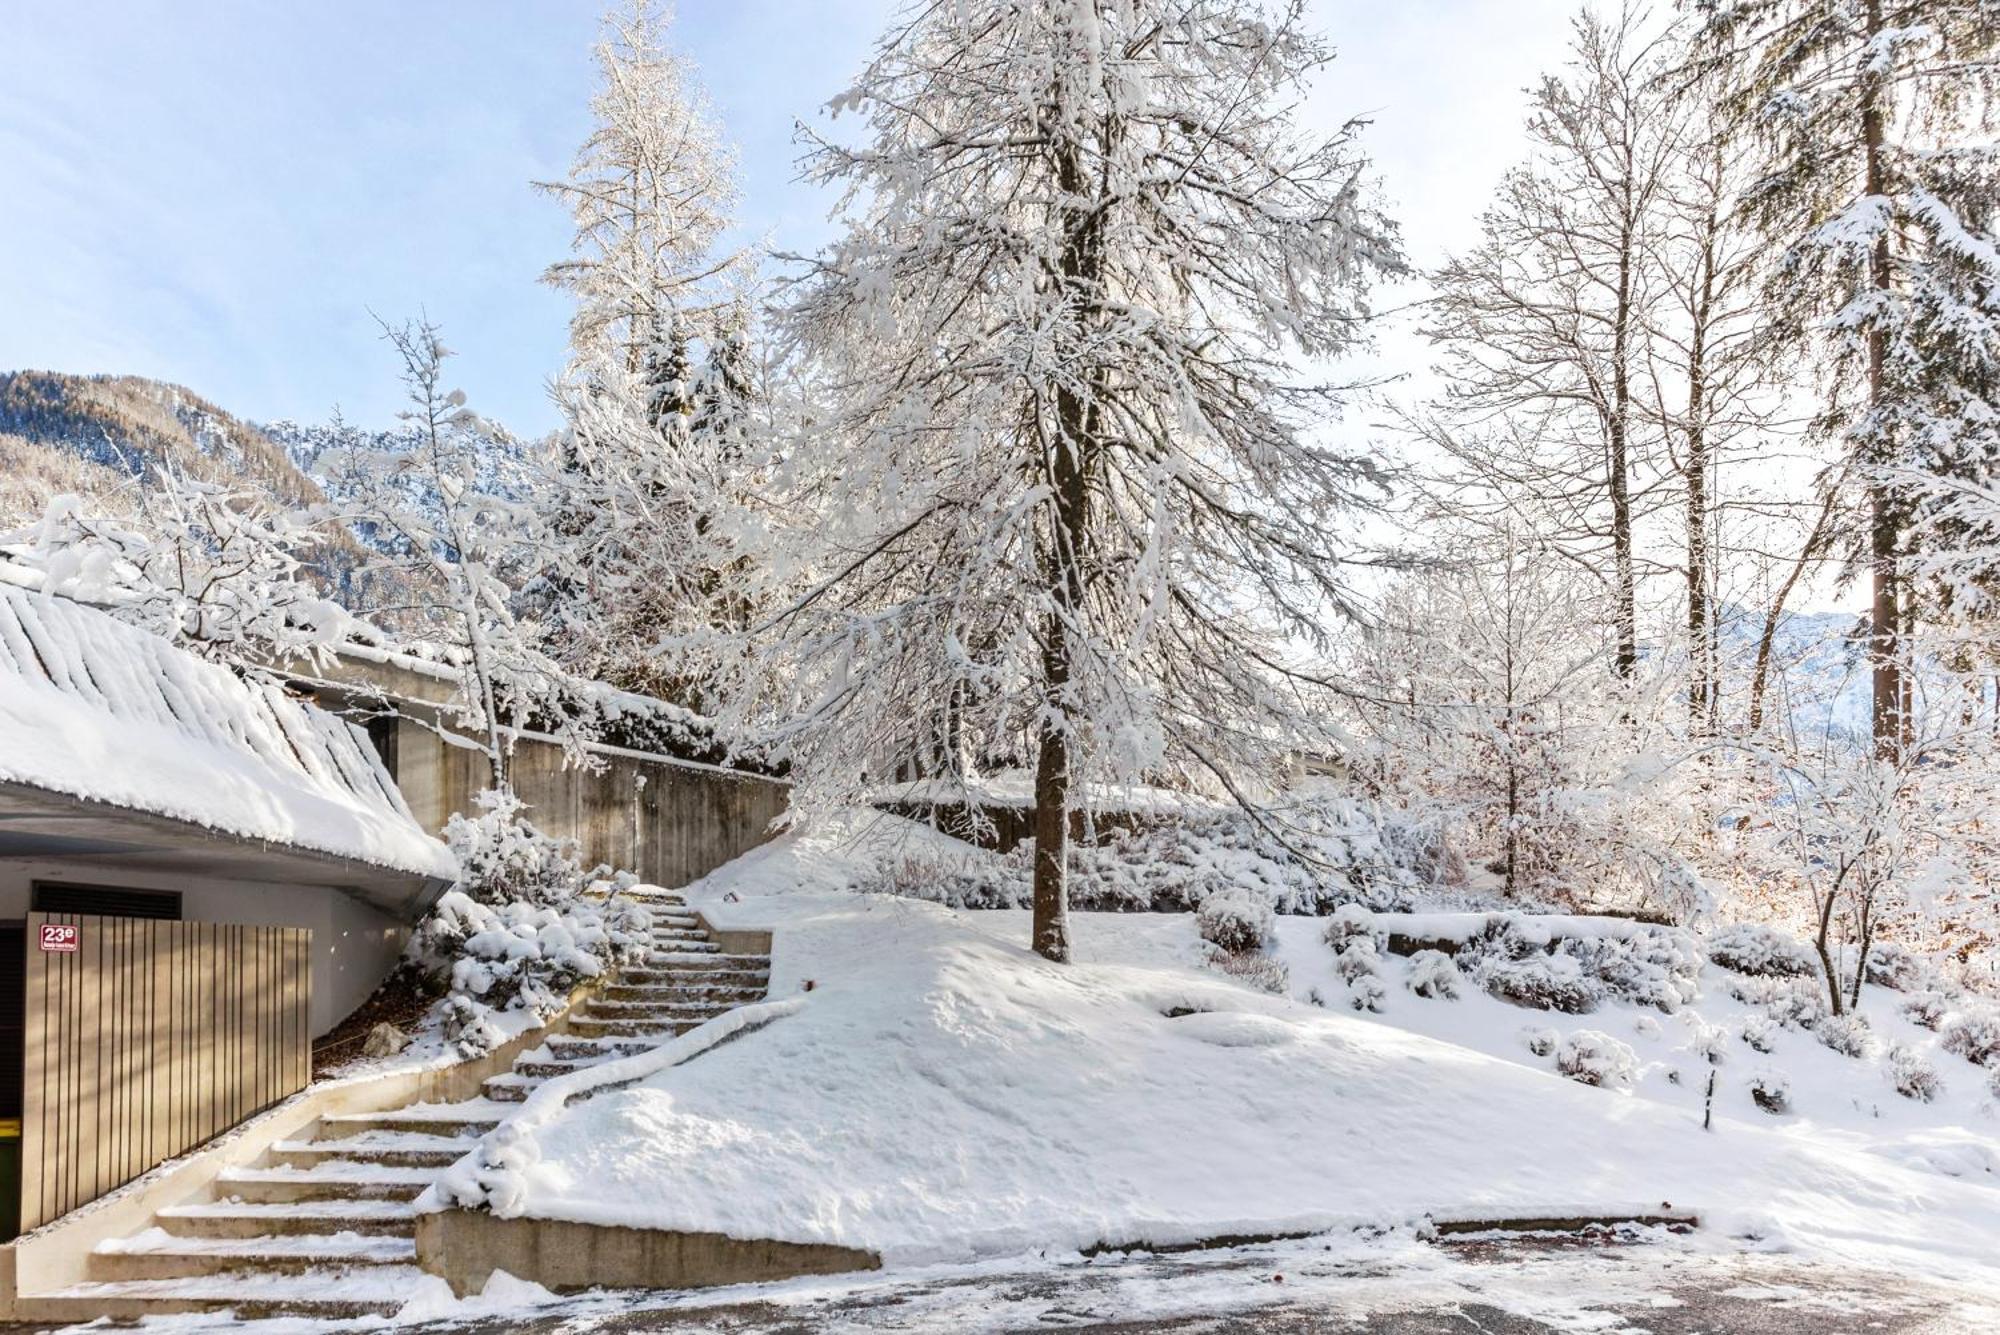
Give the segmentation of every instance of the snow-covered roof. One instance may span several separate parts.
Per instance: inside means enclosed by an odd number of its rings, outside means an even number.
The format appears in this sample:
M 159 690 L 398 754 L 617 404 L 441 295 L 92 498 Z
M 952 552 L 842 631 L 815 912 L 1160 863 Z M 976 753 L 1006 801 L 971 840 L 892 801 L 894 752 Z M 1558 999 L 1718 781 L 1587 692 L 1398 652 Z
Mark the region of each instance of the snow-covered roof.
M 452 878 L 457 870 L 450 851 L 418 825 L 362 730 L 288 695 L 274 683 L 203 661 L 166 641 L 78 603 L 0 584 L 0 780 L 189 822 L 226 834 L 292 846 L 427 877 Z

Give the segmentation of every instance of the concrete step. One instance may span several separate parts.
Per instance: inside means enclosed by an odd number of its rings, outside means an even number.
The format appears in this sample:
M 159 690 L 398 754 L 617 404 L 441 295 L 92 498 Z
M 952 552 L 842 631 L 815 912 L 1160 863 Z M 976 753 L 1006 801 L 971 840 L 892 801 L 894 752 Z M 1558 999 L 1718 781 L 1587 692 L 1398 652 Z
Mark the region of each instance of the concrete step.
M 502 1111 L 476 1100 L 456 1104 L 414 1105 L 401 1109 L 372 1113 L 334 1115 L 321 1119 L 316 1136 L 321 1140 L 337 1139 L 372 1132 L 415 1133 L 445 1136 L 479 1136 L 499 1122 Z
M 409 1237 L 344 1233 L 254 1237 L 247 1239 L 208 1239 L 149 1235 L 101 1244 L 87 1260 L 88 1278 L 98 1281 L 166 1279 L 241 1273 L 295 1273 L 310 1270 L 416 1264 L 415 1241 Z
M 698 1021 L 612 1020 L 580 1018 L 570 1021 L 570 1031 L 580 1037 L 647 1037 L 662 1041 L 679 1035 L 697 1027 Z
M 650 1050 L 658 1044 L 653 1040 L 615 1037 L 601 1038 L 585 1038 L 572 1035 L 551 1037 L 545 1046 L 549 1056 L 555 1063 L 589 1065 L 611 1058 L 635 1055 Z M 516 1069 L 525 1072 L 531 1063 L 525 1060 L 517 1063 Z
M 488 1079 L 484 1084 L 486 1094 L 497 1102 L 523 1103 L 535 1089 L 546 1082 L 545 1078 L 527 1076 L 519 1074 L 502 1074 Z
M 581 1011 L 581 1018 L 616 1020 L 637 1018 L 692 1019 L 708 1018 L 735 1008 L 738 1003 L 731 1001 L 710 1000 L 662 1001 L 606 1001 L 594 999 Z
M 723 1001 L 733 1004 L 744 1004 L 763 999 L 767 990 L 761 983 L 721 985 L 704 982 L 684 982 L 660 984 L 628 984 L 623 982 L 606 986 L 598 995 L 599 1002 L 641 1002 L 664 1003 L 696 1001 Z
M 705 939 L 663 943 L 647 956 L 648 962 L 677 962 L 677 957 L 688 956 L 705 956 L 720 955 L 721 945 Z
M 352 1233 L 367 1236 L 414 1237 L 415 1215 L 408 1202 L 363 1200 L 359 1201 L 270 1204 L 219 1202 L 164 1207 L 155 1218 L 158 1226 L 171 1235 L 184 1238 L 247 1239 Z
M 474 1137 L 373 1131 L 329 1140 L 278 1142 L 271 1147 L 269 1163 L 276 1166 L 309 1167 L 332 1160 L 372 1164 L 391 1167 L 443 1167 L 463 1156 L 477 1142 Z
M 226 1170 L 215 1178 L 215 1191 L 219 1197 L 231 1197 L 246 1203 L 289 1203 L 313 1201 L 412 1201 L 439 1176 L 436 1169 L 393 1168 L 362 1164 L 346 1165 L 331 1160 L 307 1169 L 282 1167 Z
M 634 965 L 621 973 L 619 981 L 635 981 L 638 974 L 662 972 L 680 974 L 711 972 L 750 972 L 768 974 L 770 963 L 768 955 L 734 955 L 718 953 L 718 948 L 705 951 L 652 952 L 643 963 Z
M 426 1276 L 415 1265 L 388 1265 L 286 1274 L 87 1282 L 48 1295 L 18 1300 L 16 1314 L 21 1320 L 87 1322 L 100 1319 L 123 1320 L 187 1313 L 231 1313 L 239 1321 L 279 1316 L 336 1319 L 394 1315 Z
M 768 969 L 719 964 L 681 964 L 657 967 L 638 966 L 622 971 L 615 982 L 607 988 L 695 985 L 706 986 L 738 986 L 764 989 L 768 983 Z

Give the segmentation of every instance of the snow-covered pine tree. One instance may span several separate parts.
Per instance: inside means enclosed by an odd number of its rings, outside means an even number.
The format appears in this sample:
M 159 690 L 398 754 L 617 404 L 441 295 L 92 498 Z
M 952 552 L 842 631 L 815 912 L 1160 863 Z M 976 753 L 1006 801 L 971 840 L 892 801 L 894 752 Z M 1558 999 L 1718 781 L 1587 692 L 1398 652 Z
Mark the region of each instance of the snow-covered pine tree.
M 1587 8 L 1574 18 L 1570 67 L 1533 88 L 1529 122 L 1530 158 L 1506 176 L 1484 216 L 1481 246 L 1438 269 L 1426 333 L 1443 348 L 1444 402 L 1421 432 L 1454 460 L 1463 476 L 1454 481 L 1468 514 L 1525 515 L 1532 526 L 1598 572 L 1613 592 L 1617 672 L 1629 679 L 1639 660 L 1636 531 L 1645 510 L 1665 499 L 1639 382 L 1653 306 L 1660 298 L 1658 213 L 1685 145 L 1684 114 L 1659 79 L 1667 46 L 1630 5 L 1608 19 Z
M 564 442 L 541 489 L 569 558 L 535 590 L 553 654 L 576 673 L 697 705 L 689 674 L 662 646 L 708 626 L 719 587 L 714 572 L 735 559 L 720 514 L 731 507 L 746 455 L 747 408 L 719 435 L 713 415 L 702 412 L 707 366 L 750 332 L 740 289 L 746 257 L 720 247 L 737 195 L 733 161 L 688 62 L 667 45 L 668 10 L 647 0 L 607 15 L 595 54 L 601 83 L 591 105 L 596 123 L 565 180 L 540 186 L 569 206 L 574 222 L 573 257 L 549 268 L 546 279 L 576 295 L 571 362 L 557 389 L 567 417 Z
M 804 352 L 825 412 L 796 442 L 778 478 L 807 543 L 782 563 L 809 575 L 804 592 L 774 603 L 756 622 L 789 664 L 791 726 L 778 734 L 810 792 L 857 794 L 867 767 L 902 760 L 939 737 L 1028 738 L 1035 761 L 1034 947 L 1048 959 L 1067 959 L 1066 856 L 1069 820 L 1091 780 L 1145 776 L 1204 782 L 1257 812 L 1257 790 L 1293 748 L 1333 747 L 1323 697 L 1341 687 L 1313 658 L 1349 597 L 1343 513 L 1372 504 L 1378 466 L 1311 438 L 1340 409 L 1341 391 L 1289 359 L 1337 357 L 1363 339 L 1370 279 L 1401 267 L 1395 231 L 1376 208 L 1354 121 L 1323 137 L 1304 134 L 1295 111 L 1302 82 L 1333 55 L 1304 25 L 1303 4 L 1218 0 L 1009 0 L 1001 5 L 923 5 L 895 24 L 835 111 L 858 110 L 870 133 L 858 147 L 817 140 L 809 162 L 813 178 L 846 189 L 846 232 L 791 287 L 783 324 Z
M 594 55 L 600 83 L 590 105 L 595 124 L 564 179 L 535 184 L 568 207 L 573 221 L 572 256 L 548 267 L 544 280 L 576 296 L 570 341 L 578 357 L 603 358 L 637 374 L 660 337 L 690 331 L 687 323 L 716 308 L 714 281 L 739 263 L 737 254 L 717 252 L 737 198 L 733 155 L 724 143 L 689 63 L 666 45 L 671 8 L 654 0 L 631 0 L 626 8 L 607 13 Z
M 1909 476 L 1990 468 L 1993 450 L 1997 264 L 1989 227 L 2000 160 L 1992 144 L 1993 87 L 2000 61 L 2000 11 L 1985 0 L 1698 0 L 1705 27 L 1695 68 L 1725 84 L 1729 122 L 1759 154 L 1759 173 L 1743 203 L 1782 257 L 1767 287 L 1771 332 L 1800 344 L 1826 345 L 1824 426 L 1841 434 L 1865 512 L 1848 525 L 1849 549 L 1870 574 L 1873 732 L 1878 751 L 1891 756 L 1913 737 L 1908 637 L 1917 601 L 1903 580 L 1911 519 L 1922 490 Z

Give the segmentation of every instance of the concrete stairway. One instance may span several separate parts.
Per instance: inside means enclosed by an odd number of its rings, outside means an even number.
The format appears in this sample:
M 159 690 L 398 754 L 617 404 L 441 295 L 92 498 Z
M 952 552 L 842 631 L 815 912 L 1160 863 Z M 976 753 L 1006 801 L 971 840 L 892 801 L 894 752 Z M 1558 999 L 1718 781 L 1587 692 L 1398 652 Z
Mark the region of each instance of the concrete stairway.
M 626 969 L 573 1014 L 566 1033 L 519 1057 L 509 1073 L 487 1080 L 483 1097 L 459 1103 L 414 1105 L 392 1111 L 323 1118 L 310 1138 L 274 1143 L 260 1166 L 225 1171 L 214 1181 L 213 1200 L 163 1208 L 147 1232 L 100 1245 L 89 1260 L 89 1281 L 36 1301 L 50 1319 L 84 1320 L 227 1310 L 244 1319 L 277 1315 L 330 1318 L 393 1314 L 423 1279 L 416 1264 L 414 1199 L 533 1090 L 555 1076 L 649 1049 L 729 1009 L 764 997 L 769 975 L 769 955 L 724 955 L 676 894 L 642 898 L 654 914 L 653 948 L 640 965 Z

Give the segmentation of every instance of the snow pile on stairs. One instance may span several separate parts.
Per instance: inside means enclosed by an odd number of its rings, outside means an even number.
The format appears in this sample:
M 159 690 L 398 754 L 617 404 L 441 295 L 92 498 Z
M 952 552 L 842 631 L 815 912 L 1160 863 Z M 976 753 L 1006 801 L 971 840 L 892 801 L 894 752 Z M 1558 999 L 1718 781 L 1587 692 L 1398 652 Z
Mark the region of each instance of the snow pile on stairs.
M 1025 913 L 960 911 L 908 898 L 854 893 L 913 849 L 949 857 L 943 835 L 871 814 L 841 829 L 783 838 L 714 873 L 687 895 L 717 926 L 774 929 L 771 996 L 806 998 L 798 1012 L 627 1088 L 567 1106 L 523 1137 L 510 1206 L 533 1216 L 871 1248 L 893 1263 L 954 1260 L 1051 1248 L 1184 1243 L 1207 1238 L 1448 1217 L 1699 1209 L 1710 1237 L 1929 1269 L 1993 1269 L 2000 1250 L 2000 1197 L 1985 1172 L 1939 1169 L 1991 1133 L 1970 1080 L 1954 1080 L 1956 1104 L 1920 1103 L 1886 1088 L 1848 1095 L 1821 1087 L 1821 1063 L 1852 1061 L 1790 1032 L 1773 1049 L 1790 1064 L 1794 1117 L 1774 1117 L 1752 1102 L 1747 1075 L 1769 1057 L 1732 1038 L 1713 1133 L 1701 1130 L 1703 1085 L 1718 1026 L 1684 997 L 1673 1013 L 1607 990 L 1587 1016 L 1523 1008 L 1442 975 L 1458 965 L 1373 953 L 1379 1013 L 1354 1011 L 1323 919 L 1278 918 L 1273 951 L 1290 963 L 1291 995 L 1263 994 L 1209 967 L 1193 915 L 1083 914 L 1076 918 L 1077 964 L 1058 968 L 1029 954 Z M 1713 967 L 1673 956 L 1659 966 L 1670 981 Z M 1432 996 L 1411 991 L 1409 973 L 1421 966 Z M 1602 1087 L 1562 1076 L 1558 1061 Z

